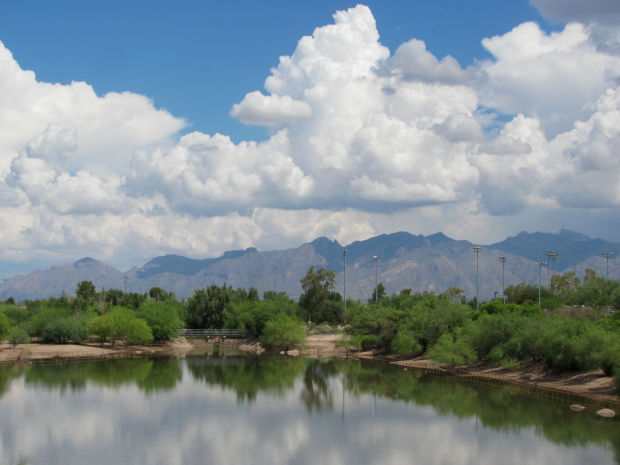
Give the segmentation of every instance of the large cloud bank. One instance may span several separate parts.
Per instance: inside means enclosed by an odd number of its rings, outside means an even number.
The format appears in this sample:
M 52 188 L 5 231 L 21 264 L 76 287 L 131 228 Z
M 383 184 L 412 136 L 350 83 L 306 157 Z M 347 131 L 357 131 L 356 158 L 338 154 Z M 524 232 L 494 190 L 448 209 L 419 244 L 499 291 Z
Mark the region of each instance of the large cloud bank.
M 246 123 L 268 127 L 270 137 L 263 141 L 234 143 L 228 136 L 195 132 L 179 137 L 184 121 L 159 109 L 142 95 L 115 92 L 99 97 L 87 83 L 51 84 L 37 81 L 33 72 L 21 69 L 7 48 L 0 44 L 0 258 L 11 261 L 92 255 L 123 265 L 163 252 L 205 256 L 255 244 L 262 248 L 284 247 L 324 234 L 344 242 L 400 229 L 428 233 L 440 230 L 470 240 L 494 240 L 517 228 L 578 227 L 586 216 L 592 226 L 606 232 L 617 226 L 620 198 L 620 55 L 602 44 L 590 25 L 576 22 L 555 33 L 546 33 L 533 23 L 522 24 L 503 35 L 482 40 L 492 58 L 464 69 L 453 57 L 436 57 L 417 38 L 401 45 L 393 54 L 381 44 L 372 12 L 364 5 L 334 14 L 334 22 L 301 39 L 292 55 L 282 57 L 265 82 L 264 90 L 253 90 L 231 108 L 231 115 Z M 557 2 L 539 0 L 540 8 L 552 9 Z

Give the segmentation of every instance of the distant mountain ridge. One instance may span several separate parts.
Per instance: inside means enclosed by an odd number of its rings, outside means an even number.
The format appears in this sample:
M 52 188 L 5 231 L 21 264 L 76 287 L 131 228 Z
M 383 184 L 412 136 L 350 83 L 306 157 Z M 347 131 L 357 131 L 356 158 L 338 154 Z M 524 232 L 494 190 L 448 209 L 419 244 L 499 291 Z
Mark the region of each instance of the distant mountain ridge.
M 70 264 L 56 265 L 47 270 L 39 270 L 26 275 L 18 275 L 0 284 L 0 299 L 11 297 L 21 300 L 58 296 L 65 292 L 73 295 L 78 281 L 89 280 L 99 289 L 115 288 L 144 293 L 155 285 L 174 292 L 181 298 L 189 296 L 197 289 L 214 284 L 285 292 L 295 299 L 302 292 L 298 282 L 310 266 L 320 266 L 337 271 L 337 291 L 343 292 L 344 253 L 346 249 L 347 297 L 369 299 L 375 284 L 375 264 L 378 270 L 379 278 L 390 294 L 409 287 L 414 291 L 442 291 L 451 286 L 461 287 L 469 297 L 475 294 L 475 258 L 470 241 L 452 239 L 442 233 L 426 236 L 397 231 L 342 246 L 337 241 L 322 237 L 293 249 L 259 252 L 255 247 L 227 252 L 216 258 L 196 259 L 175 255 L 158 256 L 141 266 L 122 272 L 88 256 Z M 501 269 L 497 257 L 506 256 L 505 270 L 506 286 L 523 282 L 538 283 L 538 262 L 545 260 L 545 251 L 552 250 L 559 254 L 554 268 L 558 271 L 573 269 L 581 275 L 587 266 L 605 274 L 605 261 L 600 255 L 608 251 L 614 254 L 610 262 L 610 278 L 620 278 L 619 262 L 620 244 L 591 238 L 579 233 L 562 229 L 558 233 L 523 232 L 497 243 L 482 247 L 479 257 L 480 297 L 486 299 L 501 291 Z M 372 256 L 380 257 L 376 264 Z

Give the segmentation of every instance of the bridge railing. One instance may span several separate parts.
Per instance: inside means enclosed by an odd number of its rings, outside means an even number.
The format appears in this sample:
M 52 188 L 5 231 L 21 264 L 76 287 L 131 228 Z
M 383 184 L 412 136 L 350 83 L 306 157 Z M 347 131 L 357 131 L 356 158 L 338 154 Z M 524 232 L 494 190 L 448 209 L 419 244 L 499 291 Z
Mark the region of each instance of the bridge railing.
M 245 330 L 223 329 L 180 329 L 180 335 L 189 338 L 205 338 L 214 337 L 237 338 L 246 338 L 251 335 L 249 331 Z

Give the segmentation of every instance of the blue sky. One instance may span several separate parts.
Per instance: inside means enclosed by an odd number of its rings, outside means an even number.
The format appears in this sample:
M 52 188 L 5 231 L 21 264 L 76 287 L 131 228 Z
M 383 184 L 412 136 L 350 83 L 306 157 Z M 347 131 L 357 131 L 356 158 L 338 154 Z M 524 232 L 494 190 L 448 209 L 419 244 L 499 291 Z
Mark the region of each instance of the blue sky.
M 334 12 L 358 5 L 355 1 L 243 1 L 224 2 L 183 0 L 176 2 L 154 0 L 91 2 L 65 0 L 60 2 L 39 2 L 34 9 L 31 2 L 11 2 L 4 6 L 0 21 L 0 38 L 24 69 L 35 70 L 40 81 L 66 83 L 84 81 L 92 85 L 98 94 L 126 90 L 151 97 L 157 106 L 186 119 L 190 125 L 184 131 L 194 130 L 231 135 L 236 140 L 266 138 L 266 130 L 245 125 L 228 115 L 231 106 L 252 89 L 261 88 L 270 68 L 277 65 L 278 56 L 291 54 L 301 36 L 311 34 L 315 27 L 329 23 Z M 546 30 L 557 29 L 559 23 L 550 23 L 526 0 L 421 1 L 401 0 L 365 2 L 373 11 L 383 44 L 393 50 L 411 38 L 424 39 L 429 50 L 438 57 L 452 54 L 464 67 L 490 56 L 480 43 L 482 38 L 504 33 L 524 21 L 536 21 Z
M 521 231 L 556 231 L 564 227 L 620 243 L 620 4 L 617 0 L 369 1 L 362 5 L 347 1 L 111 2 L 7 2 L 0 18 L 0 277 L 90 255 L 125 270 L 167 252 L 202 258 L 252 246 L 265 250 L 296 246 L 322 235 L 347 243 L 380 234 L 404 230 L 418 234 L 444 233 L 484 245 Z

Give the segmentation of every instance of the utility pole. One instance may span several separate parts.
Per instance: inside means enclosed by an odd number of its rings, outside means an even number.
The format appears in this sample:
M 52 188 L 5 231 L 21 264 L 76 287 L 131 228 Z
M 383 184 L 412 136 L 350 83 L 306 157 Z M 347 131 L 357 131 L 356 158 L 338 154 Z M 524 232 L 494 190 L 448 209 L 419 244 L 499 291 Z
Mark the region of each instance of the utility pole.
M 606 260 L 606 280 L 609 280 L 609 260 L 613 255 L 613 253 L 609 252 L 607 252 L 602 255 Z
M 501 262 L 502 266 L 502 293 L 503 301 L 504 305 L 506 303 L 505 288 L 505 266 L 506 258 L 505 256 L 501 256 L 497 259 Z
M 539 268 L 539 280 L 538 299 L 538 304 L 540 308 L 541 306 L 541 297 L 542 277 L 542 269 L 545 265 L 547 263 L 543 262 L 539 262 L 538 264 Z
M 346 308 L 347 304 L 346 297 L 346 250 L 347 249 L 343 250 L 343 262 L 344 266 L 343 279 L 343 289 L 344 309 L 344 323 L 346 326 Z
M 475 246 L 472 248 L 476 256 L 476 310 L 479 310 L 479 255 L 481 248 L 480 246 Z

